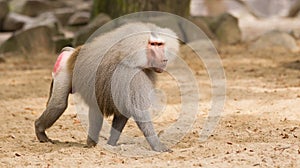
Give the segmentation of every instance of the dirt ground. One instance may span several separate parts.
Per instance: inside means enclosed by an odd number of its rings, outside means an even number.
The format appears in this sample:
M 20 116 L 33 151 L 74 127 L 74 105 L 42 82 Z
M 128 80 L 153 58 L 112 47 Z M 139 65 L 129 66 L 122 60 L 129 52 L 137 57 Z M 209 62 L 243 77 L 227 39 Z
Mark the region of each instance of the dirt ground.
M 48 131 L 49 137 L 55 140 L 56 144 L 44 143 L 39 143 L 34 134 L 33 122 L 44 110 L 48 95 L 51 78 L 51 71 L 56 55 L 24 58 L 17 56 L 6 57 L 6 62 L 0 64 L 0 116 L 0 167 L 148 167 L 300 167 L 300 60 L 299 53 L 292 53 L 274 48 L 267 51 L 249 52 L 246 45 L 235 45 L 233 46 L 220 46 L 219 51 L 226 74 L 227 84 L 225 108 L 220 121 L 213 135 L 205 142 L 199 142 L 199 132 L 202 128 L 208 112 L 210 108 L 211 88 L 208 76 L 201 60 L 186 60 L 197 80 L 201 95 L 200 104 L 195 123 L 192 123 L 192 127 L 179 142 L 171 146 L 173 153 L 156 153 L 150 156 L 136 155 L 128 156 L 107 150 L 103 145 L 106 140 L 102 137 L 98 146 L 90 149 L 84 148 L 86 135 L 85 129 L 77 117 L 72 99 L 66 113 Z M 165 74 L 159 76 L 160 81 L 158 85 L 165 91 L 168 99 L 165 113 L 153 122 L 157 130 L 162 130 L 172 122 L 176 122 L 178 116 L 173 112 L 180 103 L 180 94 L 174 80 Z M 124 130 L 127 136 L 140 137 L 141 133 L 131 120 Z M 128 139 L 121 137 L 120 144 L 117 148 L 124 148 L 138 145 L 126 143 Z M 143 142 L 146 150 L 150 150 L 147 143 Z M 186 51 L 185 55 L 192 55 L 191 51 Z

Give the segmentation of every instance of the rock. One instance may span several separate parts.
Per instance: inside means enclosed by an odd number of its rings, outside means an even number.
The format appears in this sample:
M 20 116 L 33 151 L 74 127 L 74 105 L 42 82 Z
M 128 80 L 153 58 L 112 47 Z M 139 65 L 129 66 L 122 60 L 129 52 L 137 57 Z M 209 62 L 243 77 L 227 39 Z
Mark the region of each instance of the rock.
M 104 14 L 99 14 L 86 26 L 79 30 L 75 35 L 73 45 L 76 46 L 84 44 L 91 35 L 99 28 L 103 25 L 111 20 L 111 19 L 108 15 Z
M 207 6 L 206 7 L 207 12 L 209 16 L 211 16 L 215 17 L 220 15 L 226 12 L 226 8 L 227 8 L 225 3 L 223 2 L 225 1 L 219 0 L 205 0 L 203 5 Z
M 291 34 L 294 38 L 299 39 L 300 39 L 300 29 L 295 29 L 293 30 L 292 30 Z
M 9 11 L 9 9 L 7 1 L 3 0 L 0 0 L 0 31 L 2 28 L 3 22 Z
M 68 7 L 68 4 L 66 0 L 47 0 L 45 1 L 49 1 L 50 5 L 51 3 L 51 8 L 53 9 L 60 8 L 64 8 Z M 74 3 L 74 1 L 74 0 L 70 2 L 73 3 Z
M 45 26 L 51 29 L 53 35 L 57 35 L 62 33 L 60 32 L 61 26 L 59 22 L 55 16 L 52 12 L 46 12 L 33 19 L 32 22 L 30 22 L 24 26 L 24 29 L 30 29 L 35 27 L 44 26 Z
M 188 19 L 192 22 L 202 30 L 208 38 L 213 39 L 215 39 L 216 38 L 214 34 L 210 29 L 208 24 L 200 17 L 192 17 L 194 18 L 190 18 Z M 191 42 L 195 40 L 200 40 L 198 39 L 194 39 L 195 36 L 191 34 L 191 36 L 186 37 L 188 38 L 188 42 Z
M 264 17 L 272 17 L 276 16 L 279 17 L 279 16 L 283 17 L 287 15 L 288 13 L 289 8 L 293 5 L 293 0 L 290 1 L 278 0 L 276 2 L 273 0 L 251 0 L 249 1 L 245 1 L 245 5 L 246 3 L 248 7 L 249 8 L 257 15 L 255 16 Z
M 226 13 L 222 15 L 213 19 L 210 24 L 210 27 L 211 29 L 215 34 L 217 38 L 221 43 L 230 44 L 235 44 L 241 41 L 242 35 L 241 31 L 239 27 L 239 23 L 237 18 L 231 15 L 231 14 Z
M 89 12 L 90 13 L 92 8 L 93 2 L 88 0 L 85 2 L 86 1 L 82 1 L 82 2 L 77 4 L 76 6 L 75 4 L 75 9 L 78 11 L 82 11 Z
M 28 17 L 28 16 L 15 13 L 10 13 L 4 21 L 3 30 L 8 31 L 13 31 L 18 30 L 23 27 L 25 29 L 30 29 L 36 27 L 42 26 L 46 26 L 50 28 L 52 31 L 53 35 L 61 34 L 60 33 L 60 29 L 61 27 L 59 22 L 55 16 L 54 13 L 50 12 L 46 12 L 44 13 L 43 13 L 37 17 Z
M 57 9 L 56 9 L 53 11 L 55 16 L 59 21 L 61 24 L 62 25 L 66 25 L 69 23 L 67 22 L 70 18 L 75 12 L 76 11 L 72 8 L 59 8 Z
M 90 19 L 90 13 L 88 12 L 84 12 L 80 11 L 82 12 L 77 12 L 71 16 L 68 22 L 68 25 L 72 26 L 83 25 L 89 24 L 88 23 Z
M 15 31 L 21 29 L 22 29 L 22 27 L 26 24 L 32 23 L 33 19 L 27 16 L 15 13 L 9 13 L 5 20 L 4 19 L 3 27 L 3 31 Z
M 13 35 L 13 33 L 9 32 L 4 32 L 6 33 L 1 32 L 3 33 L 0 33 L 0 47 L 2 43 L 3 43 Z
M 274 48 L 274 47 L 279 48 L 283 48 L 290 51 L 294 52 L 298 52 L 300 50 L 294 38 L 290 35 L 288 33 L 275 30 L 275 31 L 268 32 L 260 37 L 260 38 L 251 44 L 250 43 L 249 49 L 252 51 L 262 50 L 266 50 Z
M 39 55 L 43 53 L 52 53 L 54 50 L 54 46 L 52 38 L 52 34 L 51 29 L 45 26 L 40 26 L 38 27 L 33 27 L 35 28 L 19 31 L 17 32 L 0 46 L 0 53 L 18 52 L 19 53 L 25 55 Z
M 42 0 L 16 0 L 12 2 L 11 1 L 12 10 L 15 12 L 29 16 L 33 17 L 37 16 L 42 13 L 49 11 L 54 8 L 50 1 Z

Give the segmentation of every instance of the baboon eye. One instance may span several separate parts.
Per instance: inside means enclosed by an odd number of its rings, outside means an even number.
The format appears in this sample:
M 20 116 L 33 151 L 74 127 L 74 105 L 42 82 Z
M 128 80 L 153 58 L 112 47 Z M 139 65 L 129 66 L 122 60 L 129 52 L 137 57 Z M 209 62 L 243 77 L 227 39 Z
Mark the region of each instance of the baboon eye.
M 150 42 L 148 43 L 152 46 L 163 46 L 165 44 L 162 42 Z

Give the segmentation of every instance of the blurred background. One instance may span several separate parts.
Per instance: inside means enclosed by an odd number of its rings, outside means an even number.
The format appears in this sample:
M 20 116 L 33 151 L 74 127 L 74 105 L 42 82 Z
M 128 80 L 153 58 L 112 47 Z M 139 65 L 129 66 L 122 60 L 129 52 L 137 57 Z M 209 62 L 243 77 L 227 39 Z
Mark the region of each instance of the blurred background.
M 106 23 L 113 19 L 129 13 L 141 11 L 160 11 L 169 12 L 183 17 L 191 21 L 204 31 L 209 38 L 225 44 L 233 44 L 252 41 L 269 31 L 278 30 L 283 32 L 275 32 L 281 36 L 284 31 L 291 38 L 299 38 L 300 21 L 299 20 L 300 0 L 193 0 L 90 0 L 75 0 L 71 1 L 57 0 L 0 0 L 0 53 L 3 54 L 14 52 L 18 52 L 23 54 L 30 53 L 32 54 L 32 50 L 39 50 L 49 52 L 58 52 L 65 46 L 77 46 L 83 44 L 93 32 Z M 180 30 L 180 23 L 176 23 L 162 18 L 160 22 L 169 22 L 175 30 Z M 182 33 L 181 37 L 187 42 L 193 41 L 198 39 L 190 39 Z M 295 46 L 287 46 L 290 50 L 295 51 L 299 49 Z M 256 44 L 253 48 L 259 48 Z

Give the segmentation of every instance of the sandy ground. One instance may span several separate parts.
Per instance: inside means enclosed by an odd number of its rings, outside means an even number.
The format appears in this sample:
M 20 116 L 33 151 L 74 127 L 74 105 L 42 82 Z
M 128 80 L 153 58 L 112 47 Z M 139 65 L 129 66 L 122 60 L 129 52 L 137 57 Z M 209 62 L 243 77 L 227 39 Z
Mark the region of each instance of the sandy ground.
M 191 123 L 192 127 L 178 143 L 170 146 L 172 153 L 155 153 L 149 156 L 137 154 L 131 151 L 132 156 L 123 155 L 121 151 L 130 146 L 134 148 L 140 145 L 136 143 L 128 143 L 131 137 L 141 137 L 141 133 L 131 120 L 126 127 L 124 133 L 128 138 L 121 137 L 120 144 L 117 148 L 121 152 L 113 152 L 105 148 L 105 137 L 101 137 L 99 146 L 90 149 L 84 148 L 86 135 L 85 129 L 76 116 L 74 105 L 72 99 L 66 112 L 48 131 L 48 136 L 55 140 L 56 144 L 44 143 L 39 143 L 34 135 L 33 122 L 44 110 L 47 99 L 50 84 L 52 68 L 56 55 L 25 58 L 13 56 L 7 58 L 5 63 L 0 63 L 0 146 L 0 167 L 148 167 L 294 167 L 300 167 L 300 62 L 299 53 L 290 53 L 285 51 L 274 49 L 268 51 L 251 53 L 244 44 L 235 46 L 220 46 L 219 52 L 223 62 L 227 80 L 227 92 L 224 112 L 214 134 L 205 142 L 199 142 L 199 132 L 202 128 L 210 107 L 210 82 L 202 61 L 194 59 L 186 60 L 197 80 L 200 91 L 200 104 L 195 123 Z M 158 133 L 171 123 L 177 122 L 178 112 L 174 112 L 176 107 L 180 105 L 180 93 L 176 84 L 170 76 L 164 74 L 159 76 L 160 81 L 157 85 L 166 92 L 168 100 L 166 109 L 163 114 L 154 119 L 154 123 Z M 145 150 L 149 150 L 147 143 L 143 140 L 141 144 L 145 146 Z M 192 55 L 191 51 L 185 51 L 185 55 Z
M 177 122 L 182 102 L 181 95 L 186 94 L 179 90 L 178 81 L 166 73 L 159 75 L 157 87 L 163 91 L 166 97 L 165 102 L 167 103 L 162 112 L 153 116 L 154 124 L 163 141 L 174 151 L 170 153 L 158 153 L 152 152 L 132 119 L 127 125 L 117 147 L 112 148 L 106 144 L 109 128 L 107 126 L 103 128 L 98 146 L 90 149 L 84 148 L 86 136 L 85 123 L 76 113 L 74 102 L 71 96 L 68 109 L 64 114 L 48 131 L 49 137 L 55 140 L 55 144 L 45 143 L 39 143 L 34 135 L 33 122 L 42 112 L 45 108 L 51 80 L 51 71 L 57 55 L 44 54 L 37 57 L 8 56 L 5 63 L 0 63 L 0 123 L 0 167 L 157 167 L 300 167 L 300 73 L 300 62 L 299 53 L 292 53 L 274 48 L 267 51 L 249 52 L 246 45 L 236 45 L 234 46 L 220 46 L 218 50 L 226 73 L 226 98 L 224 111 L 213 135 L 205 142 L 199 142 L 199 135 L 211 106 L 211 84 L 203 62 L 187 47 L 182 47 L 182 56 L 196 79 L 200 95 L 199 101 L 199 108 L 196 112 L 195 121 L 187 124 L 192 127 L 180 135 L 170 132 L 166 139 L 163 139 L 164 131 Z M 268 21 L 247 19 L 239 23 L 243 31 L 243 39 L 247 41 L 252 40 L 265 32 L 275 28 L 281 30 L 288 31 L 293 28 L 298 28 L 300 24 L 299 20 L 280 20 L 272 19 Z M 181 67 L 175 72 L 179 72 L 178 79 L 183 79 L 187 75 L 181 71 Z M 187 85 L 189 93 L 194 93 L 198 89 Z M 106 123 L 110 123 L 112 118 L 108 118 Z

